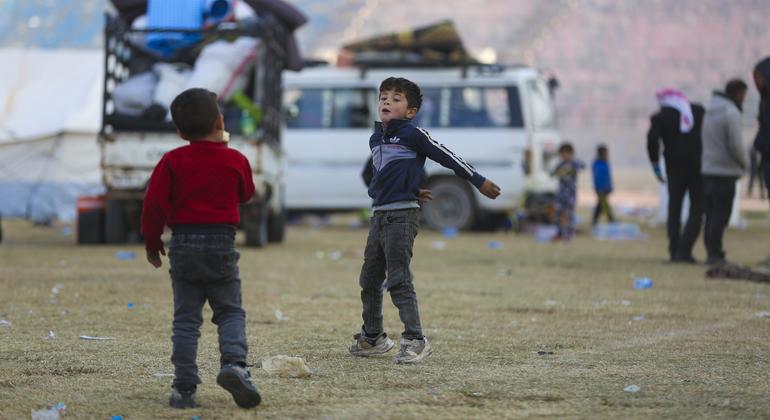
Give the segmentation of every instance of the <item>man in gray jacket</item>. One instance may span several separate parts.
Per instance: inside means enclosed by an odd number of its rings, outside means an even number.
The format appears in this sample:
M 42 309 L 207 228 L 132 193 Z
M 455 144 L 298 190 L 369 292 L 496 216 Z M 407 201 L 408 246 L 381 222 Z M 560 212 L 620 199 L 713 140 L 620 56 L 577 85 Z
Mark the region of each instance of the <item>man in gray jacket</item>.
M 746 83 L 738 79 L 733 79 L 727 83 L 724 93 L 715 92 L 707 108 L 704 118 L 702 132 L 703 150 L 701 171 L 703 178 L 705 219 L 704 240 L 708 256 L 706 263 L 710 265 L 724 263 L 726 255 L 723 249 L 722 237 L 731 217 L 733 201 L 735 196 L 737 179 L 742 176 L 747 168 L 747 155 L 743 145 L 741 132 L 742 126 L 741 121 L 742 105 L 747 89 Z

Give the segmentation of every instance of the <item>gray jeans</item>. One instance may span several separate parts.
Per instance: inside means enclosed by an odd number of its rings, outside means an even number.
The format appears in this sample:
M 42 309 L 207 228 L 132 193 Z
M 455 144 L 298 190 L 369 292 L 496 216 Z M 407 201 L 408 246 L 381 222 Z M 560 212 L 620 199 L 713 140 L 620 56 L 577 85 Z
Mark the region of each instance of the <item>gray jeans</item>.
M 371 225 L 364 254 L 364 263 L 360 274 L 361 297 L 363 308 L 363 329 L 367 336 L 373 337 L 383 332 L 382 306 L 383 302 L 383 281 L 387 278 L 387 288 L 394 304 L 398 309 L 400 318 L 405 329 L 401 336 L 406 339 L 423 338 L 421 327 L 417 300 L 413 284 L 413 278 L 410 268 L 414 241 L 418 232 L 420 213 L 420 209 L 404 209 L 391 211 L 376 211 L 371 219 Z
M 200 383 L 196 361 L 198 340 L 202 323 L 202 310 L 207 300 L 213 312 L 212 322 L 218 326 L 219 344 L 221 363 L 245 363 L 247 354 L 247 343 L 245 333 L 245 313 L 241 305 L 241 286 L 238 267 L 239 254 L 234 247 L 234 232 L 225 230 L 201 233 L 174 233 L 169 246 L 170 273 L 173 287 L 174 305 L 173 333 L 172 338 L 173 348 L 171 360 L 175 367 L 175 385 L 191 385 Z

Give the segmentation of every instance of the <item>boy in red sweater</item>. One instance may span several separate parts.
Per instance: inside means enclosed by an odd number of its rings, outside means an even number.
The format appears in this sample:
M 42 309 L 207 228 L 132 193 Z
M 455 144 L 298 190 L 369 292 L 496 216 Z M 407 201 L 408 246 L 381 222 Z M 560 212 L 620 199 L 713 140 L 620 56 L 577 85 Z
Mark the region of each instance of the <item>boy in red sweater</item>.
M 175 98 L 170 107 L 172 117 L 181 138 L 191 142 L 165 154 L 154 170 L 147 189 L 142 216 L 142 228 L 148 262 L 158 269 L 162 264 L 160 255 L 166 255 L 161 237 L 165 225 L 170 226 L 173 232 L 169 247 L 169 260 L 174 300 L 173 347 L 171 360 L 175 367 L 175 377 L 169 404 L 176 408 L 196 407 L 194 396 L 199 379 L 196 358 L 203 306 L 207 300 L 213 311 L 212 322 L 218 326 L 221 369 L 217 377 L 217 383 L 231 393 L 236 403 L 245 409 L 256 406 L 262 401 L 246 367 L 247 343 L 245 332 L 245 313 L 241 306 L 241 286 L 237 262 L 240 254 L 234 248 L 235 229 L 239 221 L 238 205 L 249 200 L 255 192 L 250 165 L 246 157 L 236 150 L 228 148 L 223 117 L 219 110 L 214 92 L 196 88 L 187 90 Z

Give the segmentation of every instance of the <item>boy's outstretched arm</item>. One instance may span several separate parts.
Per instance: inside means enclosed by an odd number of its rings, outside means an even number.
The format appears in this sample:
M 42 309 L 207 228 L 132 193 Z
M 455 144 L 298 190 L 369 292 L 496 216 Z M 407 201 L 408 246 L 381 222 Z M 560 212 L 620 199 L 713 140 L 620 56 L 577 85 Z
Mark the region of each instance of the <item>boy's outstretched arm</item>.
M 493 182 L 480 175 L 474 168 L 452 152 L 445 146 L 437 142 L 431 138 L 427 131 L 417 127 L 419 134 L 418 146 L 421 152 L 431 159 L 445 167 L 454 171 L 456 175 L 469 181 L 484 195 L 490 199 L 494 199 L 500 195 L 500 187 Z
M 160 255 L 166 255 L 163 243 L 161 237 L 166 222 L 170 207 L 170 170 L 165 155 L 155 168 L 151 176 L 145 196 L 141 220 L 141 233 L 145 240 L 145 246 L 147 259 L 150 264 L 157 268 L 162 266 Z

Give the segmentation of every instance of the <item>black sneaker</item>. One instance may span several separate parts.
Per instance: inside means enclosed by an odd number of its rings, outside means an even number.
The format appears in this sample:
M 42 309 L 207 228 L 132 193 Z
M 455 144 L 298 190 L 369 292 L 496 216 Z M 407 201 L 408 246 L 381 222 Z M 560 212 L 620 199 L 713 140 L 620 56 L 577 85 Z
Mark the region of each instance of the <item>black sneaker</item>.
M 174 408 L 182 409 L 189 408 L 196 408 L 197 404 L 195 400 L 196 387 L 194 385 L 191 387 L 182 387 L 172 386 L 172 391 L 171 395 L 169 399 L 169 405 Z
M 256 387 L 252 382 L 250 372 L 244 367 L 232 364 L 224 364 L 217 377 L 217 383 L 226 390 L 231 393 L 235 402 L 239 407 L 246 408 L 250 408 L 255 407 L 260 404 L 261 398 Z

